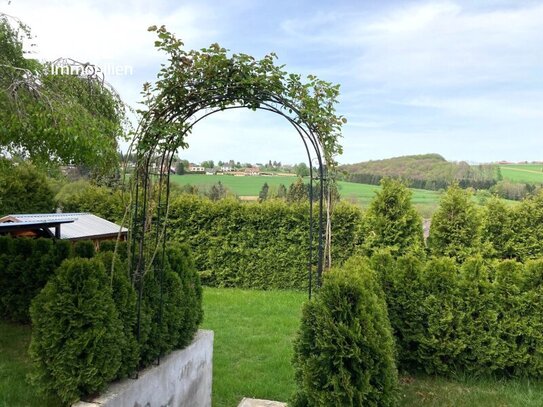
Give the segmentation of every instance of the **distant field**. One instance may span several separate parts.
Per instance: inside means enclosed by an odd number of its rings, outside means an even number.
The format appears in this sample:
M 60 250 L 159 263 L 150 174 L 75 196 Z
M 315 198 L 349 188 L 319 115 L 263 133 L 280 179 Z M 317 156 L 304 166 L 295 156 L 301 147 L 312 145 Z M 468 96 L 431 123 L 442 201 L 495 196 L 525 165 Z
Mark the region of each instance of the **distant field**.
M 500 165 L 501 172 L 504 179 L 512 182 L 523 183 L 539 184 L 543 183 L 543 165 L 539 164 L 510 164 L 506 165 Z
M 189 174 L 187 175 L 172 175 L 171 180 L 175 183 L 182 185 L 190 184 L 201 187 L 208 187 L 220 181 L 225 187 L 238 196 L 257 196 L 264 183 L 268 183 L 269 187 L 278 187 L 281 183 L 288 188 L 296 179 L 296 177 L 280 176 L 246 176 L 238 177 L 222 175 L 199 175 Z M 375 191 L 379 190 L 379 186 L 347 182 L 339 181 L 339 191 L 342 199 L 357 203 L 363 207 L 366 207 L 375 195 Z M 440 194 L 435 191 L 412 189 L 413 193 L 412 201 L 423 216 L 430 216 L 437 206 Z
M 220 181 L 223 185 L 233 193 L 239 196 L 257 196 L 265 182 L 272 188 L 277 188 L 281 183 L 288 188 L 292 183 L 296 181 L 296 177 L 282 176 L 244 176 L 238 177 L 222 175 L 198 175 L 190 174 L 188 175 L 172 175 L 170 180 L 179 185 L 186 185 L 188 184 L 202 188 L 208 188 Z M 340 194 L 342 199 L 359 205 L 364 208 L 368 206 L 375 194 L 380 188 L 379 186 L 340 181 L 338 184 Z M 438 205 L 441 192 L 418 189 L 411 189 L 412 193 L 412 203 L 421 215 L 425 218 L 430 218 Z M 473 200 L 479 204 L 479 198 L 475 196 Z M 507 203 L 516 204 L 516 201 L 506 201 Z
M 188 184 L 201 187 L 210 187 L 220 181 L 224 186 L 236 195 L 247 196 L 258 196 L 259 193 L 264 183 L 268 183 L 270 187 L 278 187 L 281 183 L 287 187 L 296 180 L 296 177 L 282 176 L 239 176 L 217 175 L 188 174 L 186 175 L 172 175 L 170 180 L 180 185 L 186 185 Z
M 172 181 L 180 185 L 184 185 L 188 184 L 200 186 L 208 187 L 220 181 L 224 186 L 237 195 L 246 196 L 257 196 L 264 183 L 268 183 L 269 187 L 278 187 L 281 183 L 288 188 L 292 183 L 296 181 L 296 177 L 280 176 L 246 176 L 238 177 L 222 175 L 191 175 L 172 175 Z M 375 192 L 381 188 L 379 186 L 339 181 L 339 187 L 340 195 L 345 199 L 357 200 L 363 205 L 367 204 L 373 199 Z M 435 191 L 412 189 L 413 193 L 413 204 L 422 204 L 437 203 L 439 197 L 439 193 Z

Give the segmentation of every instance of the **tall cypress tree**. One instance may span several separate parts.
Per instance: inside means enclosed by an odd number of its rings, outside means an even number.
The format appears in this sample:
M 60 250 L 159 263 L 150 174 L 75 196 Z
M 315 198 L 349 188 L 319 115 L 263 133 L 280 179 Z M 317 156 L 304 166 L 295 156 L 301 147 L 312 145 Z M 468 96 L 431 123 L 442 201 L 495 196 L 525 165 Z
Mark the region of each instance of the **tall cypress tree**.
M 399 256 L 409 252 L 422 252 L 424 247 L 422 219 L 411 203 L 411 191 L 399 180 L 384 178 L 381 182 L 381 189 L 372 200 L 366 216 L 365 250 L 370 254 L 379 248 L 389 248 L 394 255 Z
M 480 240 L 480 229 L 481 223 L 479 215 L 470 195 L 467 191 L 462 189 L 457 185 L 453 185 L 447 189 L 441 198 L 439 207 L 433 216 L 430 231 L 428 242 L 430 253 L 434 255 L 454 257 L 461 262 L 471 255 L 475 254 L 481 247 Z

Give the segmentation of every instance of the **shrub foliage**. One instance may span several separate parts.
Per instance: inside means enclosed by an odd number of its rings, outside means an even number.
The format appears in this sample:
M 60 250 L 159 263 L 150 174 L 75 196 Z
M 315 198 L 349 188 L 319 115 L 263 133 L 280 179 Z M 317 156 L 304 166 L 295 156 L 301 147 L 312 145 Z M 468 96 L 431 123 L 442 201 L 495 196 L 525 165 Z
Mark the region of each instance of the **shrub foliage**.
M 293 406 L 392 406 L 396 401 L 397 373 L 394 358 L 394 344 L 383 294 L 374 274 L 364 263 L 364 258 L 354 257 L 347 262 L 344 267 L 327 273 L 322 287 L 315 298 L 304 305 L 301 326 L 295 341 L 293 362 L 298 390 L 293 399 Z
M 511 260 L 491 261 L 478 257 L 467 259 L 461 266 L 449 258 L 434 258 L 424 262 L 412 256 L 406 256 L 395 259 L 387 252 L 380 252 L 371 259 L 372 266 L 378 273 L 385 289 L 391 323 L 397 342 L 400 367 L 409 370 L 421 370 L 431 374 L 450 374 L 460 371 L 466 371 L 477 375 L 522 376 L 543 378 L 543 303 L 541 299 L 543 291 L 543 260 L 530 261 L 524 264 Z
M 461 261 L 473 254 L 477 253 L 480 248 L 480 217 L 475 205 L 471 200 L 471 195 L 457 185 L 453 185 L 445 192 L 441 198 L 439 207 L 433 216 L 430 231 L 430 235 L 428 241 L 428 247 L 433 255 L 453 257 Z
M 131 281 L 123 243 L 118 246 L 119 257 L 114 255 L 114 244 L 102 244 L 104 250 L 91 258 L 77 257 L 64 261 L 32 303 L 30 311 L 34 327 L 30 351 L 35 366 L 34 381 L 42 392 L 56 394 L 64 403 L 71 403 L 86 395 L 97 393 L 113 379 L 128 376 L 140 366 L 148 365 L 164 354 L 187 345 L 193 337 L 202 318 L 202 292 L 199 278 L 187 247 L 178 244 L 168 245 L 164 270 L 157 268 L 145 275 L 141 317 L 138 336 L 137 315 L 137 294 Z M 8 239 L 0 240 L 0 246 L 14 243 Z M 87 245 L 81 245 L 82 254 L 88 254 Z
M 386 178 L 381 181 L 381 190 L 377 192 L 366 214 L 365 249 L 370 254 L 376 249 L 387 247 L 397 255 L 402 255 L 408 252 L 424 252 L 424 245 L 422 219 L 411 203 L 411 191 L 403 184 L 397 180 Z
M 200 272 L 204 285 L 266 289 L 307 288 L 307 264 L 309 256 L 309 212 L 307 203 L 291 204 L 281 201 L 265 201 L 259 204 L 242 203 L 231 198 L 213 202 L 207 199 L 189 195 L 182 195 L 171 202 L 170 217 L 170 227 L 172 240 L 187 243 L 193 253 L 196 269 Z M 333 262 L 340 264 L 353 254 L 361 239 L 361 212 L 358 208 L 345 204 L 336 205 L 332 220 L 333 241 L 332 246 Z M 313 243 L 316 248 L 316 237 Z
M 56 394 L 65 404 L 77 401 L 82 395 L 94 393 L 104 388 L 108 382 L 115 378 L 121 365 L 123 332 L 116 307 L 112 297 L 112 290 L 103 264 L 96 259 L 77 259 L 66 260 L 32 303 L 31 310 L 33 329 L 30 352 L 35 368 L 33 380 L 42 392 Z
M 10 237 L 0 236 L 0 316 L 5 319 L 20 322 L 30 322 L 29 309 L 32 300 L 44 286 L 54 271 L 61 263 L 65 259 L 71 255 L 71 244 L 67 241 L 44 239 L 28 239 L 22 238 L 14 239 Z

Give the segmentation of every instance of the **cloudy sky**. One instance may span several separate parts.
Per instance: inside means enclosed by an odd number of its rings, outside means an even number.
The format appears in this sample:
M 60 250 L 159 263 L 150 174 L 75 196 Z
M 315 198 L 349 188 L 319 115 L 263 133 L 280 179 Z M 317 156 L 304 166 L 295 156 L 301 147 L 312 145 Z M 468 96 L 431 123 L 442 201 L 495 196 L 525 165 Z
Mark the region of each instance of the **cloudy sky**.
M 247 53 L 259 58 L 273 50 L 289 72 L 316 75 L 325 80 L 341 84 L 341 98 L 337 111 L 347 117 L 342 142 L 345 151 L 338 161 L 346 163 L 418 153 L 439 153 L 448 159 L 481 162 L 500 160 L 543 160 L 543 2 L 516 0 L 441 1 L 319 0 L 227 0 L 217 1 L 117 0 L 47 0 L 0 0 L 0 11 L 16 16 L 29 25 L 36 37 L 36 58 L 47 60 L 68 57 L 126 71 L 125 75 L 108 75 L 107 79 L 130 105 L 137 106 L 141 84 L 154 79 L 163 56 L 153 49 L 154 36 L 146 30 L 149 25 L 165 25 L 185 42 L 186 48 L 200 48 L 216 42 L 234 52 Z M 190 148 L 181 154 L 196 163 L 206 159 L 264 162 L 270 159 L 291 163 L 304 161 L 303 146 L 292 128 L 281 118 L 262 112 L 238 110 L 216 114 L 197 127 L 189 140 Z

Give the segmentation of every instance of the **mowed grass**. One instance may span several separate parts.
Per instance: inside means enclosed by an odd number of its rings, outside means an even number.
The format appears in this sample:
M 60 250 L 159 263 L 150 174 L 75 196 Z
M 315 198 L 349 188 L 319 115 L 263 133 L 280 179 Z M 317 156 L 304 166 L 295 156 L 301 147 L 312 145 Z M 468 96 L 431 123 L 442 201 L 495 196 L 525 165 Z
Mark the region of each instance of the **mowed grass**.
M 504 180 L 519 183 L 543 184 L 543 165 L 539 164 L 510 164 L 506 165 L 500 165 L 500 169 Z
M 287 401 L 294 390 L 294 372 L 291 364 L 293 341 L 299 326 L 302 305 L 307 298 L 307 293 L 288 291 L 257 291 L 249 290 L 204 288 L 204 317 L 203 328 L 212 329 L 215 335 L 213 365 L 213 407 L 236 407 L 243 397 L 251 397 Z M 414 376 L 402 375 L 400 387 L 400 407 L 463 407 L 543 407 L 543 381 L 477 379 L 462 376 L 450 379 L 420 375 Z M 58 401 L 41 397 L 25 379 L 31 368 L 27 350 L 31 333 L 30 327 L 12 324 L 0 321 L 0 406 L 49 407 L 61 405 Z
M 204 293 L 204 317 L 203 328 L 214 330 L 213 387 L 213 407 L 226 407 L 237 406 L 243 397 L 248 397 L 286 401 L 295 388 L 291 361 L 293 353 L 292 343 L 301 317 L 301 305 L 308 295 L 302 292 L 284 291 L 256 291 L 236 289 L 223 289 L 205 288 Z
M 36 390 L 27 380 L 27 376 L 31 371 L 31 364 L 27 352 L 28 347 L 31 335 L 31 326 L 8 323 L 0 320 L 0 406 L 3 407 L 48 407 L 59 406 L 60 404 L 58 400 L 44 398 L 43 396 L 38 395 Z
M 299 325 L 302 304 L 307 298 L 307 293 L 280 291 L 259 291 L 206 288 L 204 292 L 204 327 L 215 331 L 213 386 L 213 406 L 218 407 L 236 406 L 243 397 L 251 397 L 287 401 L 294 390 L 292 360 L 292 342 Z M 454 379 L 422 376 L 401 376 L 400 406 L 411 407 L 440 406 L 514 407 L 543 407 L 543 383 L 526 380 L 509 380 L 475 379 L 467 377 L 459 377 Z

